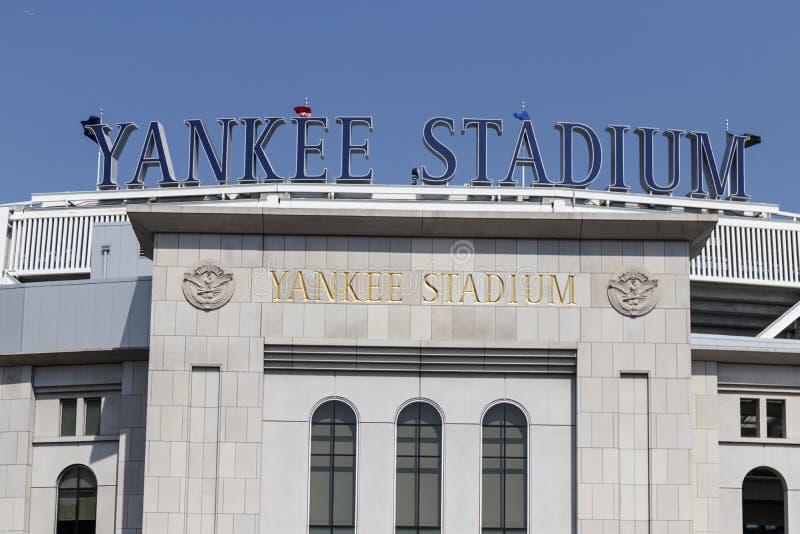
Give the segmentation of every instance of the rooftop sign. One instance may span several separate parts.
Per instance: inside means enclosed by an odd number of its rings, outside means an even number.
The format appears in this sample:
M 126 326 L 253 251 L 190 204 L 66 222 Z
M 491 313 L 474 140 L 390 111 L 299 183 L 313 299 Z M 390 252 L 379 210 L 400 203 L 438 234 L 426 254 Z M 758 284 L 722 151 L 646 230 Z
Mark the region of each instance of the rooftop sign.
M 157 168 L 162 176 L 157 183 L 159 187 L 199 186 L 198 164 L 201 154 L 209 164 L 218 185 L 291 182 L 300 183 L 326 183 L 330 181 L 327 168 L 319 174 L 309 174 L 307 164 L 309 156 L 324 157 L 324 144 L 321 133 L 312 135 L 314 127 L 328 131 L 329 117 L 299 116 L 290 119 L 296 130 L 296 169 L 294 177 L 277 175 L 267 154 L 269 141 L 277 129 L 287 123 L 284 117 L 219 118 L 219 152 L 202 120 L 185 120 L 189 137 L 189 166 L 185 177 L 175 174 L 165 132 L 161 123 L 154 121 L 148 124 L 135 172 L 124 185 L 129 188 L 143 188 L 148 170 Z M 585 124 L 572 122 L 556 122 L 561 140 L 561 173 L 557 178 L 546 173 L 532 123 L 527 116 L 520 122 L 513 153 L 507 155 L 508 169 L 504 177 L 492 178 L 488 176 L 488 145 L 490 136 L 503 134 L 503 119 L 463 118 L 460 123 L 460 135 L 475 135 L 476 175 L 468 182 L 473 186 L 517 186 L 515 171 L 517 167 L 532 169 L 532 186 L 554 186 L 587 188 L 599 180 L 604 148 L 597 131 Z M 690 144 L 692 197 L 717 199 L 729 196 L 731 200 L 747 201 L 745 169 L 745 144 L 749 135 L 727 135 L 726 149 L 721 159 L 713 151 L 707 132 L 665 129 L 669 167 L 668 177 L 657 177 L 654 170 L 654 141 L 658 128 L 640 127 L 633 130 L 639 138 L 639 180 L 646 193 L 671 195 L 680 185 L 681 137 L 689 138 Z M 448 136 L 455 135 L 457 121 L 448 117 L 433 117 L 424 124 L 422 131 L 423 144 L 443 164 L 437 170 L 421 165 L 419 172 L 421 183 L 433 185 L 446 185 L 456 177 L 457 157 L 446 141 Z M 332 179 L 336 183 L 372 183 L 373 169 L 362 175 L 353 175 L 351 164 L 354 157 L 369 157 L 369 142 L 366 137 L 373 127 L 373 118 L 368 116 L 335 116 L 341 134 L 340 175 Z M 139 129 L 137 124 L 117 123 L 117 134 L 111 139 L 112 127 L 106 124 L 86 124 L 86 130 L 97 140 L 102 160 L 97 187 L 102 190 L 119 189 L 118 161 L 132 133 Z M 610 176 L 604 178 L 610 191 L 628 192 L 629 188 L 624 169 L 624 139 L 631 126 L 613 124 L 605 129 L 611 136 L 605 149 L 611 162 Z M 235 178 L 230 175 L 232 129 L 238 125 L 243 126 L 243 176 Z M 585 172 L 578 172 L 573 165 L 573 150 L 587 150 L 589 166 Z

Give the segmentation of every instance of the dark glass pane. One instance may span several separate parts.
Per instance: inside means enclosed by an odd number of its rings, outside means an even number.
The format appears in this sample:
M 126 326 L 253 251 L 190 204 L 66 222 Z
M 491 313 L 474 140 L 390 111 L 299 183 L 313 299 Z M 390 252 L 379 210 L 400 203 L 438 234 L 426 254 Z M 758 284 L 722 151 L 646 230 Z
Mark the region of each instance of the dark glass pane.
M 524 427 L 506 427 L 505 452 L 505 457 L 521 458 L 525 457 L 525 450 L 526 444 Z
M 398 440 L 397 447 L 397 454 L 404 456 L 413 456 L 417 454 L 417 426 L 398 426 L 397 431 Z
M 76 518 L 76 513 L 77 499 L 74 491 L 66 490 L 59 490 L 57 517 L 58 521 L 66 520 L 70 520 L 74 521 Z
M 482 488 L 482 526 L 486 528 L 496 528 L 502 526 L 502 511 L 503 507 L 502 498 L 502 479 L 501 464 L 502 460 L 498 459 L 490 459 L 484 458 L 483 463 Z
M 514 459 L 510 459 L 506 461 L 506 466 L 504 487 L 505 499 L 505 526 L 509 528 L 524 528 L 526 524 L 526 499 L 525 476 L 525 464 L 523 460 Z
M 313 415 L 312 419 L 312 423 L 333 423 L 333 417 L 334 401 L 328 401 L 319 406 Z
M 76 436 L 77 399 L 61 399 L 61 423 L 60 436 Z
M 78 475 L 79 469 L 76 467 L 72 467 L 63 474 L 59 483 L 59 489 L 73 489 L 78 487 Z
M 785 419 L 785 400 L 767 400 L 766 406 L 767 412 L 767 436 L 771 438 L 781 438 L 785 437 L 784 423 Z
M 354 524 L 354 496 L 355 490 L 354 467 L 354 457 L 336 457 L 334 461 L 334 477 L 333 486 L 334 490 L 333 499 L 333 525 L 350 525 Z
M 101 401 L 99 398 L 84 399 L 85 411 L 85 435 L 96 435 L 100 434 Z
M 504 414 L 504 404 L 497 404 L 490 408 L 487 412 L 484 417 L 483 426 L 499 426 L 504 424 L 505 417 Z
M 78 511 L 78 520 L 87 520 L 94 521 L 96 514 L 96 491 L 92 491 L 86 493 L 82 492 L 79 498 Z
M 87 468 L 78 468 L 79 476 L 79 487 L 83 489 L 89 488 L 96 489 L 96 480 L 92 472 Z
M 439 527 L 439 523 L 440 510 L 440 477 L 439 458 L 420 458 L 419 463 L 420 469 L 418 482 L 419 492 L 419 526 Z
M 527 426 L 527 422 L 525 417 L 521 410 L 515 406 L 509 404 L 505 404 L 506 410 L 506 425 L 509 425 L 523 427 Z
M 317 424 L 312 426 L 311 449 L 311 455 L 324 454 L 331 454 L 331 446 L 332 440 L 331 431 L 333 430 L 332 425 L 325 425 Z
M 419 450 L 419 454 L 423 456 L 437 456 L 440 454 L 441 432 L 441 427 L 437 426 L 421 426 L 419 429 L 420 437 Z
M 319 524 L 324 525 L 329 523 L 330 509 L 331 474 L 330 457 L 311 457 L 310 503 L 310 524 L 315 525 Z
M 429 404 L 425 403 L 417 403 L 419 406 L 419 420 L 421 424 L 439 426 L 442 424 L 441 418 L 438 411 L 434 407 Z
M 416 467 L 414 458 L 401 458 L 397 458 L 396 491 L 396 522 L 397 526 L 415 526 L 416 522 Z
M 419 403 L 414 403 L 405 407 L 400 413 L 397 421 L 398 425 L 411 425 L 418 424 L 419 420 Z
M 340 455 L 344 454 L 353 455 L 355 454 L 355 425 L 349 424 L 336 424 L 334 428 L 334 454 Z
M 78 524 L 77 534 L 95 534 L 95 520 L 85 520 L 83 521 L 79 521 Z
M 334 401 L 334 410 L 335 414 L 334 418 L 336 423 L 355 424 L 356 422 L 355 414 L 351 408 L 346 404 L 342 402 L 338 401 Z
M 740 417 L 741 437 L 758 437 L 759 433 L 758 428 L 758 423 L 759 399 L 740 399 Z
M 483 457 L 500 457 L 502 454 L 502 427 L 494 426 L 483 428 Z

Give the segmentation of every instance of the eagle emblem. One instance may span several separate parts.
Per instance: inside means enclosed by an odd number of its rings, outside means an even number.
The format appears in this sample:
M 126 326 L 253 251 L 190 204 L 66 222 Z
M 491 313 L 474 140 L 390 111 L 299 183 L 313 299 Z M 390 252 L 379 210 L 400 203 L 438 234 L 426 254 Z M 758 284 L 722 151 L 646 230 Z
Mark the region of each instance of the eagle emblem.
M 658 300 L 658 281 L 648 272 L 640 268 L 632 267 L 624 271 L 617 273 L 610 279 L 607 290 L 609 302 L 619 313 L 631 317 L 637 317 L 649 313 L 655 306 Z
M 193 265 L 184 275 L 182 284 L 184 295 L 189 303 L 201 310 L 213 310 L 224 306 L 230 299 L 234 290 L 234 283 L 233 274 L 224 266 L 214 260 L 203 260 Z

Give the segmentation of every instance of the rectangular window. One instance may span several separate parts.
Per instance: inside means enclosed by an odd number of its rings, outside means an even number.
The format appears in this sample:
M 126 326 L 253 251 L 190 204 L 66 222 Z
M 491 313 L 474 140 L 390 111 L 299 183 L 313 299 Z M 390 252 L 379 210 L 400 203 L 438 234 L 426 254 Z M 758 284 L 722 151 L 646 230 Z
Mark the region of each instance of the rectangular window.
M 88 398 L 84 399 L 85 411 L 85 428 L 84 435 L 90 436 L 91 435 L 100 435 L 101 398 Z
M 77 399 L 71 398 L 73 399 L 61 399 L 61 421 L 60 436 L 76 436 Z
M 759 400 L 742 398 L 740 401 L 740 419 L 741 437 L 759 437 Z
M 766 401 L 767 417 L 767 437 L 772 438 L 785 438 L 785 400 L 779 400 L 771 399 Z

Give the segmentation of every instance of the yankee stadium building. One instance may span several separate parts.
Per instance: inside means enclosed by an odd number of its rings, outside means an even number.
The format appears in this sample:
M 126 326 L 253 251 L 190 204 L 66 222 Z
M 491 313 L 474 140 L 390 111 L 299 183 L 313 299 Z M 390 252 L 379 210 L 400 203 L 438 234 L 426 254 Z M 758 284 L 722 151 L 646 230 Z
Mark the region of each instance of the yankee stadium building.
M 308 160 L 319 168 L 326 117 L 220 119 L 222 144 L 200 121 L 190 121 L 189 177 L 175 175 L 162 125 L 149 123 L 133 179 L 118 179 L 116 162 L 137 125 L 86 125 L 101 151 L 96 191 L 34 194 L 30 200 L 0 207 L 0 532 L 27 534 L 663 534 L 798 533 L 800 524 L 800 216 L 747 198 L 744 154 L 751 137 L 731 135 L 722 159 L 703 132 L 666 130 L 667 141 L 653 141 L 657 129 L 609 125 L 610 142 L 582 123 L 557 123 L 562 146 L 561 176 L 548 178 L 531 122 L 523 116 L 507 177 L 489 177 L 485 160 L 500 120 L 433 118 L 423 128 L 424 145 L 441 162 L 414 170 L 413 185 L 379 185 L 350 167 L 368 152 L 369 117 L 336 117 L 342 145 L 340 176 L 311 175 Z M 296 175 L 279 177 L 266 154 L 271 133 L 278 127 L 297 129 Z M 452 185 L 457 158 L 446 142 L 458 127 L 476 139 L 476 176 L 466 185 Z M 642 194 L 630 192 L 622 163 L 624 142 L 639 144 Z M 229 177 L 231 130 L 243 130 L 245 176 Z M 676 197 L 682 145 L 692 158 L 691 194 Z M 588 156 L 588 172 L 572 167 L 572 149 Z M 654 171 L 653 153 L 670 158 L 670 172 Z M 611 161 L 611 177 L 600 175 L 603 149 Z M 214 176 L 201 184 L 198 162 Z M 160 179 L 145 187 L 147 171 Z

